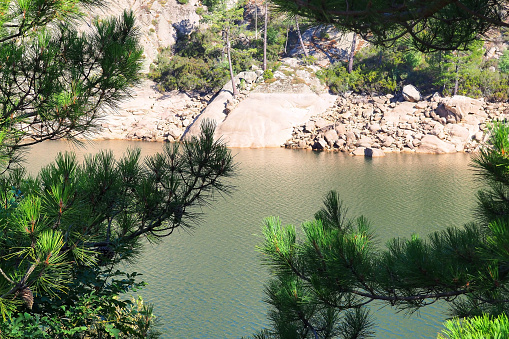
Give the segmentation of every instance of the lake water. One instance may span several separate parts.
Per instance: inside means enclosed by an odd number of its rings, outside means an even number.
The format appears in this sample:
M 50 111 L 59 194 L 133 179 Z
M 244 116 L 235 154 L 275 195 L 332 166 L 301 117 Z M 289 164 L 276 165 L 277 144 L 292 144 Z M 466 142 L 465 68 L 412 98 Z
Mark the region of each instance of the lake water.
M 311 218 L 321 206 L 323 196 L 331 189 L 337 190 L 348 208 L 351 217 L 363 214 L 372 222 L 381 244 L 396 236 L 410 236 L 413 232 L 421 235 L 450 226 L 459 226 L 473 219 L 472 211 L 475 206 L 475 193 L 478 185 L 469 166 L 470 156 L 466 154 L 434 155 L 390 154 L 382 158 L 368 159 L 341 154 L 281 149 L 232 149 L 239 164 L 238 176 L 230 181 L 238 187 L 231 196 L 218 198 L 210 208 L 203 208 L 204 219 L 192 233 L 183 232 L 172 235 L 160 244 L 146 247 L 144 255 L 136 265 L 127 269 L 141 273 L 148 286 L 140 292 L 145 300 L 152 303 L 161 323 L 162 338 L 239 338 L 251 334 L 267 325 L 264 285 L 268 277 L 267 268 L 262 266 L 256 248 L 261 242 L 261 227 L 263 218 L 274 215 L 280 216 L 284 223 L 298 224 Z M 377 325 L 376 338 L 435 338 L 446 316 L 444 305 L 432 305 L 416 314 L 397 313 L 389 307 L 374 308 Z M 161 149 L 161 144 L 140 142 L 106 141 L 88 145 L 86 150 L 74 149 L 80 154 L 110 148 L 119 155 L 129 146 L 141 147 L 143 154 L 150 154 Z M 73 148 L 62 142 L 47 142 L 33 148 L 28 157 L 29 165 L 32 171 L 51 161 L 59 150 Z

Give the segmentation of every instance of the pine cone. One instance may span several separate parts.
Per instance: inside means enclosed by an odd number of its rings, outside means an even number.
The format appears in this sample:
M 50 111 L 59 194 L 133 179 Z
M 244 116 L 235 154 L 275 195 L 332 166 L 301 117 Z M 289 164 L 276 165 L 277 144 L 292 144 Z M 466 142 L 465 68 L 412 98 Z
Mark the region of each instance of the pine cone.
M 29 309 L 33 309 L 32 308 L 34 302 L 34 299 L 33 294 L 29 287 L 25 287 L 20 291 L 20 295 L 23 300 Z

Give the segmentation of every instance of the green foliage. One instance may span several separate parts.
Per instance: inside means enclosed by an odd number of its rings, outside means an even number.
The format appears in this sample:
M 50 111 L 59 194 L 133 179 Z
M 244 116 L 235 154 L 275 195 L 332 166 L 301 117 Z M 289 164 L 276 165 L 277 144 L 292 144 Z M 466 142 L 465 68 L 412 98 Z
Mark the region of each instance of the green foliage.
M 183 5 L 188 3 L 188 0 L 177 0 L 178 3 Z
M 86 34 L 78 31 L 72 19 L 80 13 L 80 5 L 92 5 L 97 1 L 53 1 L 43 6 L 40 1 L 29 0 L 27 1 L 2 1 L 6 8 L 0 11 L 1 28 L 0 33 L 0 129 L 4 134 L 2 152 L 9 152 L 10 160 L 15 160 L 12 155 L 21 143 L 25 145 L 49 139 L 72 138 L 93 129 L 106 108 L 116 107 L 119 101 L 129 96 L 129 87 L 140 81 L 141 58 L 142 52 L 138 39 L 138 33 L 133 14 L 126 12 L 119 18 L 109 18 L 94 21 L 92 32 Z
M 23 168 L 13 166 L 15 150 L 48 139 L 70 138 L 91 130 L 105 108 L 115 108 L 118 102 L 129 95 L 129 87 L 140 80 L 141 53 L 133 14 L 125 12 L 120 18 L 96 20 L 90 33 L 79 33 L 72 20 L 80 16 L 80 5 L 88 6 L 102 3 L 94 0 L 62 0 L 50 1 L 28 0 L 24 1 L 2 1 L 0 5 L 0 160 L 7 162 L 7 169 L 0 174 L 0 312 L 0 338 L 155 338 L 158 334 L 153 330 L 154 320 L 151 307 L 143 304 L 142 299 L 122 300 L 121 295 L 135 291 L 144 284 L 136 281 L 137 273 L 127 274 L 116 270 L 116 265 L 134 262 L 140 253 L 143 241 L 156 242 L 180 228 L 191 228 L 197 215 L 193 208 L 211 202 L 215 193 L 228 193 L 230 188 L 222 180 L 232 174 L 234 166 L 231 154 L 223 144 L 213 140 L 214 126 L 208 122 L 203 123 L 201 135 L 178 144 L 167 144 L 162 153 L 141 160 L 139 150 L 130 150 L 120 159 L 115 159 L 110 151 L 85 158 L 84 164 L 79 164 L 73 154 L 60 154 L 54 162 L 41 170 L 37 177 L 27 177 Z
M 317 76 L 329 86 L 330 91 L 337 94 L 341 94 L 350 91 L 361 93 L 394 93 L 397 89 L 396 81 L 394 79 L 389 73 L 380 69 L 372 70 L 358 67 L 349 74 L 345 66 L 338 62 L 331 67 L 317 72 Z
M 424 54 L 415 50 L 407 42 L 402 41 L 390 48 L 376 48 L 372 47 L 364 48 L 356 54 L 353 72 L 349 75 L 343 63 L 337 63 L 317 73 L 321 80 L 325 82 L 333 93 L 343 93 L 347 91 L 353 91 L 359 93 L 372 93 L 385 94 L 397 92 L 406 84 L 413 84 L 424 94 L 430 94 L 434 92 L 440 92 L 444 95 L 452 95 L 458 78 L 458 94 L 474 97 L 484 97 L 495 102 L 509 99 L 509 76 L 489 69 L 495 63 L 481 59 L 484 52 L 481 40 L 470 45 L 468 52 L 447 52 L 441 51 L 430 54 Z
M 265 81 L 268 80 L 275 78 L 274 77 L 273 73 L 271 69 L 266 69 L 268 70 L 265 70 L 263 74 L 263 78 Z
M 501 122 L 491 125 L 489 142 L 474 159 L 474 165 L 480 177 L 489 186 L 478 194 L 477 222 L 432 233 L 425 240 L 414 234 L 409 239 L 399 238 L 390 240 L 384 249 L 379 248 L 368 221 L 363 217 L 349 218 L 336 192 L 331 191 L 325 198 L 323 208 L 315 214 L 314 220 L 301 224 L 302 232 L 298 232 L 294 226 L 283 226 L 280 220 L 274 217 L 266 219 L 263 230 L 264 242 L 259 248 L 265 264 L 269 266 L 272 277 L 266 289 L 271 327 L 257 334 L 257 338 L 364 338 L 372 336 L 373 322 L 364 306 L 376 300 L 401 310 L 414 311 L 440 300 L 447 301 L 452 314 L 461 317 L 485 316 L 460 323 L 456 320 L 447 323 L 444 333 L 451 338 L 505 338 L 509 329 L 506 315 L 509 310 L 507 302 L 509 281 L 507 270 L 509 263 L 509 125 Z
M 228 10 L 222 9 L 220 3 L 215 3 L 212 11 L 209 6 L 209 14 L 199 13 L 211 25 L 210 29 L 191 33 L 189 36 L 179 36 L 174 48 L 160 51 L 157 61 L 151 67 L 149 77 L 158 83 L 158 87 L 161 91 L 166 90 L 195 90 L 201 92 L 217 92 L 229 79 L 229 74 L 223 31 L 228 28 L 231 45 L 232 71 L 236 73 L 250 69 L 252 65 L 259 65 L 263 57 L 263 38 L 255 39 L 254 32 L 243 24 L 243 11 L 241 7 Z M 269 24 L 267 53 L 269 65 L 274 66 L 283 50 L 286 39 L 286 26 L 281 22 L 275 22 Z M 228 27 L 224 25 L 228 22 Z
M 500 57 L 498 66 L 501 72 L 506 74 L 509 73 L 509 50 L 506 49 L 501 57 Z
M 204 11 L 203 7 L 197 7 L 195 11 L 197 15 L 202 16 L 203 16 L 204 12 L 205 14 L 205 9 Z
M 81 166 L 72 154 L 60 154 L 54 162 L 41 170 L 37 178 L 25 177 L 22 169 L 10 173 L 9 176 L 0 179 L 0 308 L 3 318 L 8 320 L 2 333 L 9 333 L 10 325 L 14 331 L 19 322 L 45 322 L 49 338 L 57 328 L 70 331 L 86 326 L 85 332 L 129 333 L 133 338 L 145 338 L 144 334 L 137 335 L 135 331 L 147 332 L 153 317 L 144 310 L 137 311 L 131 307 L 131 302 L 121 301 L 116 296 L 137 288 L 141 285 L 135 282 L 136 273 L 116 278 L 125 274 L 112 269 L 119 264 L 134 261 L 142 248 L 143 239 L 154 242 L 173 233 L 178 228 L 189 228 L 197 215 L 193 207 L 208 203 L 216 192 L 228 193 L 230 188 L 222 179 L 231 175 L 234 165 L 229 149 L 213 139 L 214 126 L 210 123 L 203 123 L 202 134 L 180 144 L 167 144 L 162 153 L 140 160 L 140 150 L 129 150 L 126 155 L 116 161 L 110 151 L 87 157 Z M 18 317 L 28 308 L 41 317 L 26 319 Z M 148 325 L 147 331 L 140 328 L 135 321 Z M 47 322 L 54 321 L 55 329 Z M 140 318 L 145 313 L 148 318 Z
M 303 2 L 299 0 L 274 0 L 273 2 L 279 11 L 305 17 L 319 24 L 333 25 L 345 31 L 355 32 L 367 37 L 373 44 L 389 46 L 402 37 L 408 36 L 413 47 L 425 52 L 440 50 L 450 50 L 467 49 L 469 44 L 474 41 L 494 27 L 505 27 L 507 15 L 504 8 L 506 1 L 492 1 L 492 2 L 469 0 L 458 2 L 428 1 L 411 1 L 395 3 L 391 0 L 381 0 L 374 2 L 370 0 L 361 0 L 354 2 L 343 2 L 335 0 L 314 0 Z
M 504 313 L 494 318 L 484 313 L 484 315 L 463 320 L 455 319 L 446 321 L 445 326 L 447 329 L 438 335 L 438 339 L 443 339 L 447 338 L 452 339 L 500 339 L 509 337 L 509 322 L 507 317 Z

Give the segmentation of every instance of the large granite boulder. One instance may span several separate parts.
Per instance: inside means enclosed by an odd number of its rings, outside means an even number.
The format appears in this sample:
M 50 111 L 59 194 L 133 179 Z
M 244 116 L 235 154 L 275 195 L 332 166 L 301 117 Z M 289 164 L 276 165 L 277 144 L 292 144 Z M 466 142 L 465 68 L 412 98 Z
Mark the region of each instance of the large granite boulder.
M 211 119 L 217 124 L 215 138 L 221 137 L 229 147 L 249 147 L 253 148 L 270 147 L 279 147 L 292 137 L 293 127 L 305 124 L 311 116 L 321 113 L 334 104 L 336 97 L 329 94 L 303 93 L 251 93 L 226 115 L 224 113 L 225 100 L 232 97 L 229 91 L 223 90 L 195 121 L 187 131 L 185 136 L 195 135 L 199 134 L 199 126 L 204 119 Z
M 416 111 L 414 103 L 410 102 L 401 102 L 391 109 L 386 111 L 383 116 L 383 120 L 388 124 L 392 125 L 397 126 L 400 121 L 409 120 L 404 116 L 408 115 L 412 115 Z
M 444 98 L 441 103 L 437 108 L 436 112 L 439 116 L 447 118 L 452 115 L 457 122 L 458 122 L 465 118 L 469 114 L 479 114 L 483 105 L 483 101 L 464 96 L 457 95 L 452 97 Z
M 405 100 L 411 102 L 417 102 L 421 100 L 421 96 L 419 91 L 412 85 L 405 85 L 402 90 L 402 94 Z
M 455 145 L 450 144 L 440 139 L 434 135 L 425 135 L 421 140 L 421 144 L 416 150 L 417 153 L 430 153 L 434 154 L 449 153 L 455 153 L 456 149 Z

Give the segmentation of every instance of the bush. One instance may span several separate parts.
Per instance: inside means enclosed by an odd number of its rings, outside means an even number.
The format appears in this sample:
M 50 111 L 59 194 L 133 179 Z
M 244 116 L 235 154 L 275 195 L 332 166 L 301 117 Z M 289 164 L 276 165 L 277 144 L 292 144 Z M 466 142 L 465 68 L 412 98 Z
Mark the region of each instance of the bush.
M 500 57 L 498 66 L 500 71 L 501 72 L 507 74 L 509 73 L 509 49 L 507 49 L 507 51 L 506 49 L 501 57 Z
M 342 94 L 348 91 L 352 91 L 358 93 L 394 93 L 397 89 L 396 81 L 385 72 L 379 69 L 371 70 L 363 68 L 358 68 L 349 74 L 344 66 L 340 63 L 337 63 L 327 69 L 317 72 L 317 76 L 327 85 L 332 93 L 338 94 Z
M 263 76 L 264 80 L 266 81 L 274 78 L 274 76 L 272 70 L 268 69 L 264 71 Z
M 203 7 L 197 7 L 195 11 L 197 15 L 202 16 L 204 14 L 205 10 L 204 11 Z

